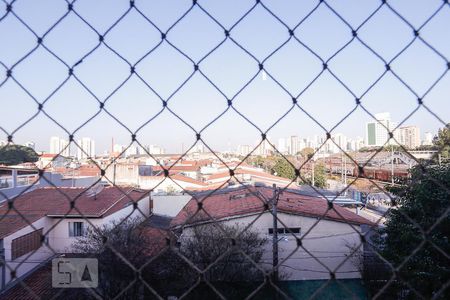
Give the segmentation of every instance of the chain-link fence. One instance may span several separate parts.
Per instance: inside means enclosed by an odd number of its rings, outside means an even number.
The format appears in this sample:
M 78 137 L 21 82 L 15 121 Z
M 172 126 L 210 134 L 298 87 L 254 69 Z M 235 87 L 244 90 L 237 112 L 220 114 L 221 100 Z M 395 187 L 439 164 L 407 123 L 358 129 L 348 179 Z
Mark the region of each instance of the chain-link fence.
M 446 1 L 299 1 L 173 2 L 119 1 L 115 2 L 2 0 L 0 7 L 0 129 L 2 173 L 0 189 L 1 298 L 22 299 L 71 297 L 102 298 L 304 298 L 445 299 L 449 294 L 449 218 L 448 125 L 450 4 Z M 99 260 L 99 287 L 83 289 L 52 288 L 51 258 L 94 257 Z M 56 138 L 56 153 L 41 154 L 38 162 L 12 167 L 6 165 L 25 162 L 27 153 L 15 162 L 20 149 L 14 146 L 32 138 L 41 141 L 57 134 L 68 139 L 66 144 Z M 430 130 L 442 129 L 432 142 L 418 151 L 410 146 L 419 133 L 398 134 L 406 125 L 416 123 Z M 338 132 L 356 128 L 366 131 L 366 150 L 352 144 Z M 113 140 L 105 155 L 95 155 L 93 141 L 82 136 L 92 137 L 107 146 L 111 137 L 127 137 L 126 147 L 115 147 Z M 269 136 L 317 133 L 314 145 L 295 136 L 277 144 Z M 401 121 L 396 124 L 376 113 L 392 110 Z M 171 144 L 170 156 L 145 144 Z M 237 153 L 229 150 L 229 144 L 249 144 L 258 139 L 255 146 L 241 146 Z M 170 217 L 157 215 L 162 206 Z

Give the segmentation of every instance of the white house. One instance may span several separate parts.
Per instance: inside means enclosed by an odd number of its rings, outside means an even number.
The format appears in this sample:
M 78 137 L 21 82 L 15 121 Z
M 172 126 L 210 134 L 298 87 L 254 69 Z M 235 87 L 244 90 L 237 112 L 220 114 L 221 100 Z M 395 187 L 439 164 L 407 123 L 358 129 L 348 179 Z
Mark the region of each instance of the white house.
M 299 194 L 299 192 L 285 191 L 278 195 L 277 211 L 278 247 L 281 278 L 287 280 L 314 280 L 329 279 L 332 272 L 338 279 L 355 278 L 362 277 L 354 260 L 348 257 L 351 253 L 351 246 L 360 245 L 361 225 L 374 225 L 370 221 L 342 207 L 335 205 L 330 209 L 328 201 L 324 199 Z M 210 196 L 196 197 L 202 204 L 202 210 L 196 214 L 196 218 L 190 218 L 198 209 L 198 201 L 193 198 L 172 221 L 172 227 L 182 229 L 181 248 L 185 239 L 191 237 L 193 226 L 204 226 L 213 222 L 210 217 L 220 224 L 232 226 L 239 224 L 241 228 L 248 228 L 257 232 L 268 240 L 261 263 L 263 267 L 272 271 L 273 263 L 273 231 L 274 217 L 271 211 L 271 199 L 274 194 L 274 189 L 263 187 L 249 187 L 220 191 Z
M 21 195 L 13 199 L 13 210 L 7 202 L 0 204 L 0 253 L 6 265 L 0 264 L 0 291 L 8 285 L 13 284 L 14 278 L 11 273 L 15 273 L 16 278 L 22 277 L 53 256 L 62 253 L 72 253 L 72 245 L 78 236 L 82 236 L 90 226 L 102 226 L 115 220 L 119 221 L 126 217 L 148 217 L 150 213 L 150 203 L 148 191 L 124 187 L 110 187 L 96 186 L 90 189 L 82 188 L 40 188 Z

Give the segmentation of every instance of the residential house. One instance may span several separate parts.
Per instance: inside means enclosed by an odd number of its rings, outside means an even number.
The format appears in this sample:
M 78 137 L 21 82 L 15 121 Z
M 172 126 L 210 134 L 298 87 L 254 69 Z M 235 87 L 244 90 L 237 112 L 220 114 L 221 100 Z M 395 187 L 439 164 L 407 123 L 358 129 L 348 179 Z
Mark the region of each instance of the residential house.
M 358 257 L 359 250 L 351 257 L 353 247 L 360 245 L 362 231 L 361 226 L 366 225 L 373 226 L 372 222 L 344 208 L 316 196 L 305 195 L 295 190 L 281 191 L 278 195 L 273 188 L 247 186 L 242 188 L 222 190 L 212 194 L 208 193 L 198 194 L 195 199 L 191 199 L 182 210 L 172 221 L 172 228 L 182 230 L 180 242 L 183 248 L 183 242 L 191 236 L 195 226 L 205 226 L 214 222 L 231 226 L 239 225 L 244 228 L 258 232 L 262 237 L 267 238 L 264 254 L 261 263 L 262 267 L 272 271 L 273 252 L 274 216 L 271 210 L 274 197 L 277 197 L 277 211 L 276 215 L 278 240 L 278 259 L 281 264 L 279 268 L 280 278 L 287 280 L 321 280 L 330 279 L 330 272 L 338 279 L 360 278 L 361 275 L 355 261 Z M 202 210 L 198 211 L 198 202 L 202 203 Z M 190 217 L 195 214 L 195 218 Z
M 0 251 L 3 255 L 6 265 L 0 266 L 0 290 L 13 285 L 16 278 L 25 276 L 46 261 L 61 253 L 71 253 L 73 244 L 77 238 L 85 234 L 87 229 L 93 226 L 97 227 L 127 218 L 140 217 L 148 217 L 150 213 L 150 203 L 148 191 L 125 187 L 104 187 L 99 185 L 88 189 L 84 188 L 39 188 L 14 198 L 7 202 L 0 203 Z

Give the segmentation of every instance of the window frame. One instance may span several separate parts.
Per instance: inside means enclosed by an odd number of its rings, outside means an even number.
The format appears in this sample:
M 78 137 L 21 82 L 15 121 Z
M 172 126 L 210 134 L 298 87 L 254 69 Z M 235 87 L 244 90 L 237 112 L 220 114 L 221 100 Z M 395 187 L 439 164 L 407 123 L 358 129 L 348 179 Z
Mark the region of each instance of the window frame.
M 277 228 L 278 235 L 292 235 L 292 234 L 296 235 L 300 235 L 301 233 L 301 227 L 288 227 L 290 228 L 280 227 L 282 228 Z M 273 235 L 273 228 L 268 228 L 268 233 L 269 235 Z M 289 232 L 288 230 L 289 228 Z
M 73 222 L 68 222 L 69 231 L 68 231 L 70 239 L 71 238 L 75 238 L 85 236 L 86 232 L 85 222 L 81 221 L 75 221 Z M 80 226 L 78 229 L 78 225 Z

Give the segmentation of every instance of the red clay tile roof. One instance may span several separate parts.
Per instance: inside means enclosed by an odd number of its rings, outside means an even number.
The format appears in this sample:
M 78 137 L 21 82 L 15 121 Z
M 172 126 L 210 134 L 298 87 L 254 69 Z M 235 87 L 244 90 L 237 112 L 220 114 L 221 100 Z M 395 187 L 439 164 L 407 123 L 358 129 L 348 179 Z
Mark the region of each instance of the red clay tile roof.
M 55 171 L 69 177 L 72 176 L 100 176 L 101 172 L 101 171 L 97 166 L 93 165 L 85 165 L 75 169 L 68 168 L 62 167 L 58 168 L 54 168 L 54 172 Z
M 273 194 L 273 189 L 262 187 L 248 187 L 248 189 L 243 189 L 232 191 L 226 193 L 214 194 L 205 198 L 197 198 L 202 204 L 203 209 L 213 218 L 217 219 L 254 213 L 260 213 L 268 208 L 263 207 L 265 203 L 256 196 L 255 193 L 262 194 L 266 199 L 270 199 Z M 327 200 L 321 198 L 308 196 L 285 191 L 279 196 L 278 209 L 279 212 L 294 214 L 310 217 L 321 217 L 325 214 L 324 219 L 355 224 L 365 224 L 372 225 L 373 223 L 366 219 L 340 206 L 334 205 L 334 210 L 328 210 L 328 205 Z M 191 199 L 177 216 L 172 221 L 171 226 L 178 226 L 183 224 L 187 221 L 194 222 L 192 219 L 188 220 L 197 210 L 198 205 L 196 199 Z M 194 217 L 196 222 L 210 221 L 209 216 L 202 210 Z
M 145 236 L 147 241 L 148 241 L 148 246 L 145 253 L 146 255 L 153 256 L 158 254 L 167 247 L 167 241 L 170 237 L 169 233 L 165 230 L 146 226 L 142 229 L 141 230 L 140 234 L 144 235 Z
M 42 299 L 49 299 L 55 296 L 61 289 L 56 288 L 52 288 L 52 270 L 51 262 L 50 262 L 40 267 L 23 280 L 23 283 L 26 284 L 33 293 Z M 33 294 L 32 294 L 20 284 L 17 284 L 3 294 L 0 294 L 0 298 L 4 300 L 18 300 L 33 299 Z
M 13 199 L 13 204 L 15 209 L 8 210 L 8 203 L 4 203 L 0 204 L 0 238 L 4 237 L 16 231 L 45 216 L 55 216 L 68 215 L 72 216 L 103 217 L 107 216 L 123 208 L 133 201 L 136 202 L 147 196 L 148 191 L 138 190 L 128 187 L 106 187 L 94 197 L 89 197 L 86 193 L 88 189 L 84 188 L 55 188 L 54 187 L 37 189 L 21 195 Z M 78 210 L 70 209 L 70 200 L 75 200 L 75 206 Z M 27 223 L 24 218 L 28 221 Z
M 180 174 L 176 174 L 174 175 L 170 175 L 170 178 L 174 179 L 172 180 L 177 180 L 186 182 L 202 186 L 208 186 L 205 183 L 194 179 L 190 177 L 184 176 Z

